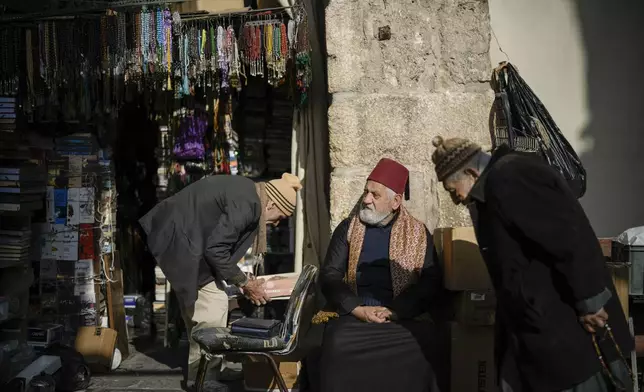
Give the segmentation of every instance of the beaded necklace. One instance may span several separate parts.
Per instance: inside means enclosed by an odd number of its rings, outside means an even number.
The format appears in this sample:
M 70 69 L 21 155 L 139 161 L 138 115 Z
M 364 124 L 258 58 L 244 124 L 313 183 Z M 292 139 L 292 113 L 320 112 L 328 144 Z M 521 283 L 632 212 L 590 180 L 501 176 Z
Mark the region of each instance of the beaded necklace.
M 227 30 L 227 37 L 228 55 L 230 70 L 230 87 L 240 90 L 241 89 L 240 80 L 241 73 L 240 69 L 240 65 L 237 40 L 235 34 L 235 32 L 232 26 L 229 26 Z
M 28 99 L 28 104 L 27 106 L 28 112 L 31 112 L 35 102 L 34 75 L 33 53 L 32 42 L 32 30 L 27 28 L 25 32 L 26 48 L 26 69 L 27 77 Z
M 141 37 L 142 59 L 142 70 L 143 74 L 146 74 L 148 70 L 148 63 L 150 60 L 150 52 L 149 54 L 150 46 L 150 14 L 145 8 L 141 14 Z
M 257 26 L 256 30 L 255 47 L 256 54 L 258 62 L 256 71 L 258 76 L 262 77 L 264 74 L 264 64 L 265 60 L 264 53 L 265 46 L 264 45 L 264 41 L 262 37 L 263 29 L 261 26 Z
M 303 105 L 306 101 L 308 97 L 308 91 L 311 80 L 311 67 L 310 48 L 308 40 L 308 29 L 306 15 L 299 15 L 299 23 L 297 27 L 296 38 L 297 41 L 296 46 L 296 79 L 297 87 L 300 97 L 299 105 Z
M 115 73 L 114 71 L 115 76 L 123 76 L 125 72 L 126 62 L 125 64 L 127 46 L 126 27 L 126 17 L 125 13 L 120 12 L 117 16 L 117 38 L 118 46 L 116 54 L 117 58 Z
M 52 22 L 52 37 L 53 49 L 52 47 L 54 69 L 53 70 L 53 76 L 56 83 L 58 82 L 59 65 L 58 48 L 58 44 L 56 24 L 55 22 Z
M 228 70 L 226 54 L 224 46 L 225 40 L 225 32 L 223 26 L 217 26 L 217 40 L 218 62 L 218 67 L 221 72 L 221 88 L 228 88 Z
M 199 48 L 200 48 L 199 54 L 200 60 L 200 70 L 203 74 L 207 69 L 206 55 L 207 39 L 207 33 L 205 28 L 201 28 L 203 29 L 200 29 L 200 44 Z
M 217 50 L 218 50 L 215 26 L 211 24 L 210 29 L 210 36 L 211 52 L 210 65 L 210 69 L 212 72 L 216 72 L 217 68 Z
M 172 16 L 169 10 L 165 8 L 164 13 L 164 20 L 165 42 L 165 60 L 167 76 L 167 89 L 172 91 L 172 81 L 171 77 L 172 73 L 172 53 L 173 49 L 172 42 Z
M 156 50 L 155 54 L 157 59 L 157 65 L 161 66 L 161 70 L 164 71 L 167 69 L 166 57 L 164 52 L 166 48 L 165 41 L 166 34 L 164 28 L 164 15 L 162 10 L 159 7 L 156 12 Z
M 179 56 L 177 60 L 177 64 L 173 66 L 176 86 L 174 89 L 176 98 L 181 96 L 183 90 L 182 86 L 183 82 L 182 78 L 183 62 L 183 57 L 184 49 L 183 51 L 182 28 L 182 23 L 180 15 L 176 10 L 172 14 L 172 30 L 177 47 Z
M 281 58 L 283 59 L 287 59 L 288 57 L 289 49 L 288 51 L 287 32 L 286 24 L 282 23 L 280 25 L 280 34 L 281 40 L 280 44 L 281 52 Z
M 149 34 L 148 41 L 149 46 L 148 51 L 148 60 L 150 67 L 149 71 L 152 73 L 154 72 L 154 66 L 157 60 L 156 51 L 156 28 L 155 13 L 151 10 L 148 14 L 148 21 L 149 25 L 147 33 Z
M 265 44 L 266 58 L 267 67 L 269 72 L 269 78 L 272 68 L 273 70 L 273 26 L 270 24 L 264 27 L 265 31 L 265 35 L 264 40 Z
M 134 63 L 136 68 L 135 73 L 141 73 L 142 71 L 142 12 L 138 12 L 140 13 L 135 14 L 134 39 Z
M 190 64 L 188 51 L 189 51 L 188 35 L 184 35 L 183 40 L 183 78 L 182 95 L 190 95 L 190 90 L 188 74 L 188 69 Z
M 40 42 L 39 49 L 39 72 L 42 79 L 47 83 L 46 66 L 46 56 L 44 50 L 43 50 L 46 46 L 45 32 L 45 28 L 46 24 L 44 23 L 38 23 L 38 31 L 39 37 L 38 41 Z

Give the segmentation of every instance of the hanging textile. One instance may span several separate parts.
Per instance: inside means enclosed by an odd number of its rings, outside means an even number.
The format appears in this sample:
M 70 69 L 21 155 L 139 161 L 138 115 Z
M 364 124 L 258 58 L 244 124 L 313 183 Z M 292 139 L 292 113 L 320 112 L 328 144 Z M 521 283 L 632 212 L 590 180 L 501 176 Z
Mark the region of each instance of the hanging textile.
M 178 131 L 175 137 L 175 144 L 173 149 L 173 153 L 176 158 L 183 159 L 205 159 L 205 146 L 204 142 L 208 123 L 207 117 L 203 114 L 189 114 L 179 119 L 179 124 Z

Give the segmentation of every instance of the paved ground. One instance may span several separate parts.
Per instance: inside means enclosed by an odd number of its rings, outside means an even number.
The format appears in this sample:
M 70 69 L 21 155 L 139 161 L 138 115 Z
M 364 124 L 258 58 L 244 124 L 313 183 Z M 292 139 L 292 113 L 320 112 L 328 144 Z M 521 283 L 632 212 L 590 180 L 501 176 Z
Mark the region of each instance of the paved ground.
M 183 384 L 183 368 L 187 360 L 188 347 L 187 342 L 183 342 L 178 349 L 164 348 L 162 342 L 162 331 L 160 337 L 151 342 L 151 338 L 141 337 L 134 338 L 130 345 L 130 357 L 124 361 L 116 371 L 110 374 L 93 376 L 89 392 L 146 391 L 157 391 L 178 392 L 186 390 Z M 213 388 L 209 390 L 220 392 L 244 392 L 242 381 L 227 386 L 221 385 L 221 389 Z

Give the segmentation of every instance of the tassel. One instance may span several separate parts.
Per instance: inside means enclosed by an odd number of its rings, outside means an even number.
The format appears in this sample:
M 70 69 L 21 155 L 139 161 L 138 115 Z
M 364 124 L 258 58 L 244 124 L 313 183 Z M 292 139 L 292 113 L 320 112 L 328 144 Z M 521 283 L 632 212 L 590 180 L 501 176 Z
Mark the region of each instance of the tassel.
M 315 325 L 324 324 L 329 323 L 327 322 L 334 318 L 339 318 L 339 314 L 335 312 L 332 312 L 320 311 L 315 315 L 314 315 L 311 322 Z

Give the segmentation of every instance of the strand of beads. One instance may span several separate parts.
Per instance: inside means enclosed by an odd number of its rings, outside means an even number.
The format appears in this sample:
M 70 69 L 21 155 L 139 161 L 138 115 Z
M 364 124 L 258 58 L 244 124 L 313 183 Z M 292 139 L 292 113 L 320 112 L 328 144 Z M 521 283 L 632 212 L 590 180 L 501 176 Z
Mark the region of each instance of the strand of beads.
M 148 69 L 149 53 L 149 17 L 149 13 L 147 10 L 143 9 L 141 13 L 141 45 L 142 71 L 145 75 Z
M 190 64 L 189 57 L 189 47 L 188 36 L 184 34 L 183 39 L 183 82 L 182 91 L 183 95 L 190 95 L 190 90 L 188 73 Z
M 159 7 L 156 12 L 155 22 L 156 30 L 156 49 L 155 56 L 156 54 L 157 64 L 160 66 L 159 71 L 166 72 L 167 68 L 165 52 L 165 40 L 164 19 L 164 15 L 162 10 Z
M 223 26 L 217 26 L 217 38 L 218 60 L 218 64 L 221 71 L 221 88 L 228 88 L 228 70 L 226 53 L 224 45 L 225 43 L 225 32 Z
M 216 31 L 214 25 L 210 25 L 209 32 L 210 36 L 211 52 L 210 64 L 210 68 L 212 72 L 216 72 L 217 68 L 218 68 L 217 63 L 217 42 Z
M 149 55 L 148 59 L 150 63 L 151 67 L 150 72 L 154 72 L 154 66 L 157 60 L 156 53 L 156 27 L 155 14 L 153 11 L 149 11 L 148 16 L 148 20 L 149 26 L 148 30 L 149 38 L 148 36 L 149 50 Z
M 167 76 L 167 89 L 172 91 L 172 77 L 171 79 L 172 71 L 172 56 L 173 52 L 172 39 L 172 17 L 171 13 L 168 9 L 164 9 L 164 21 L 165 43 L 165 61 Z

